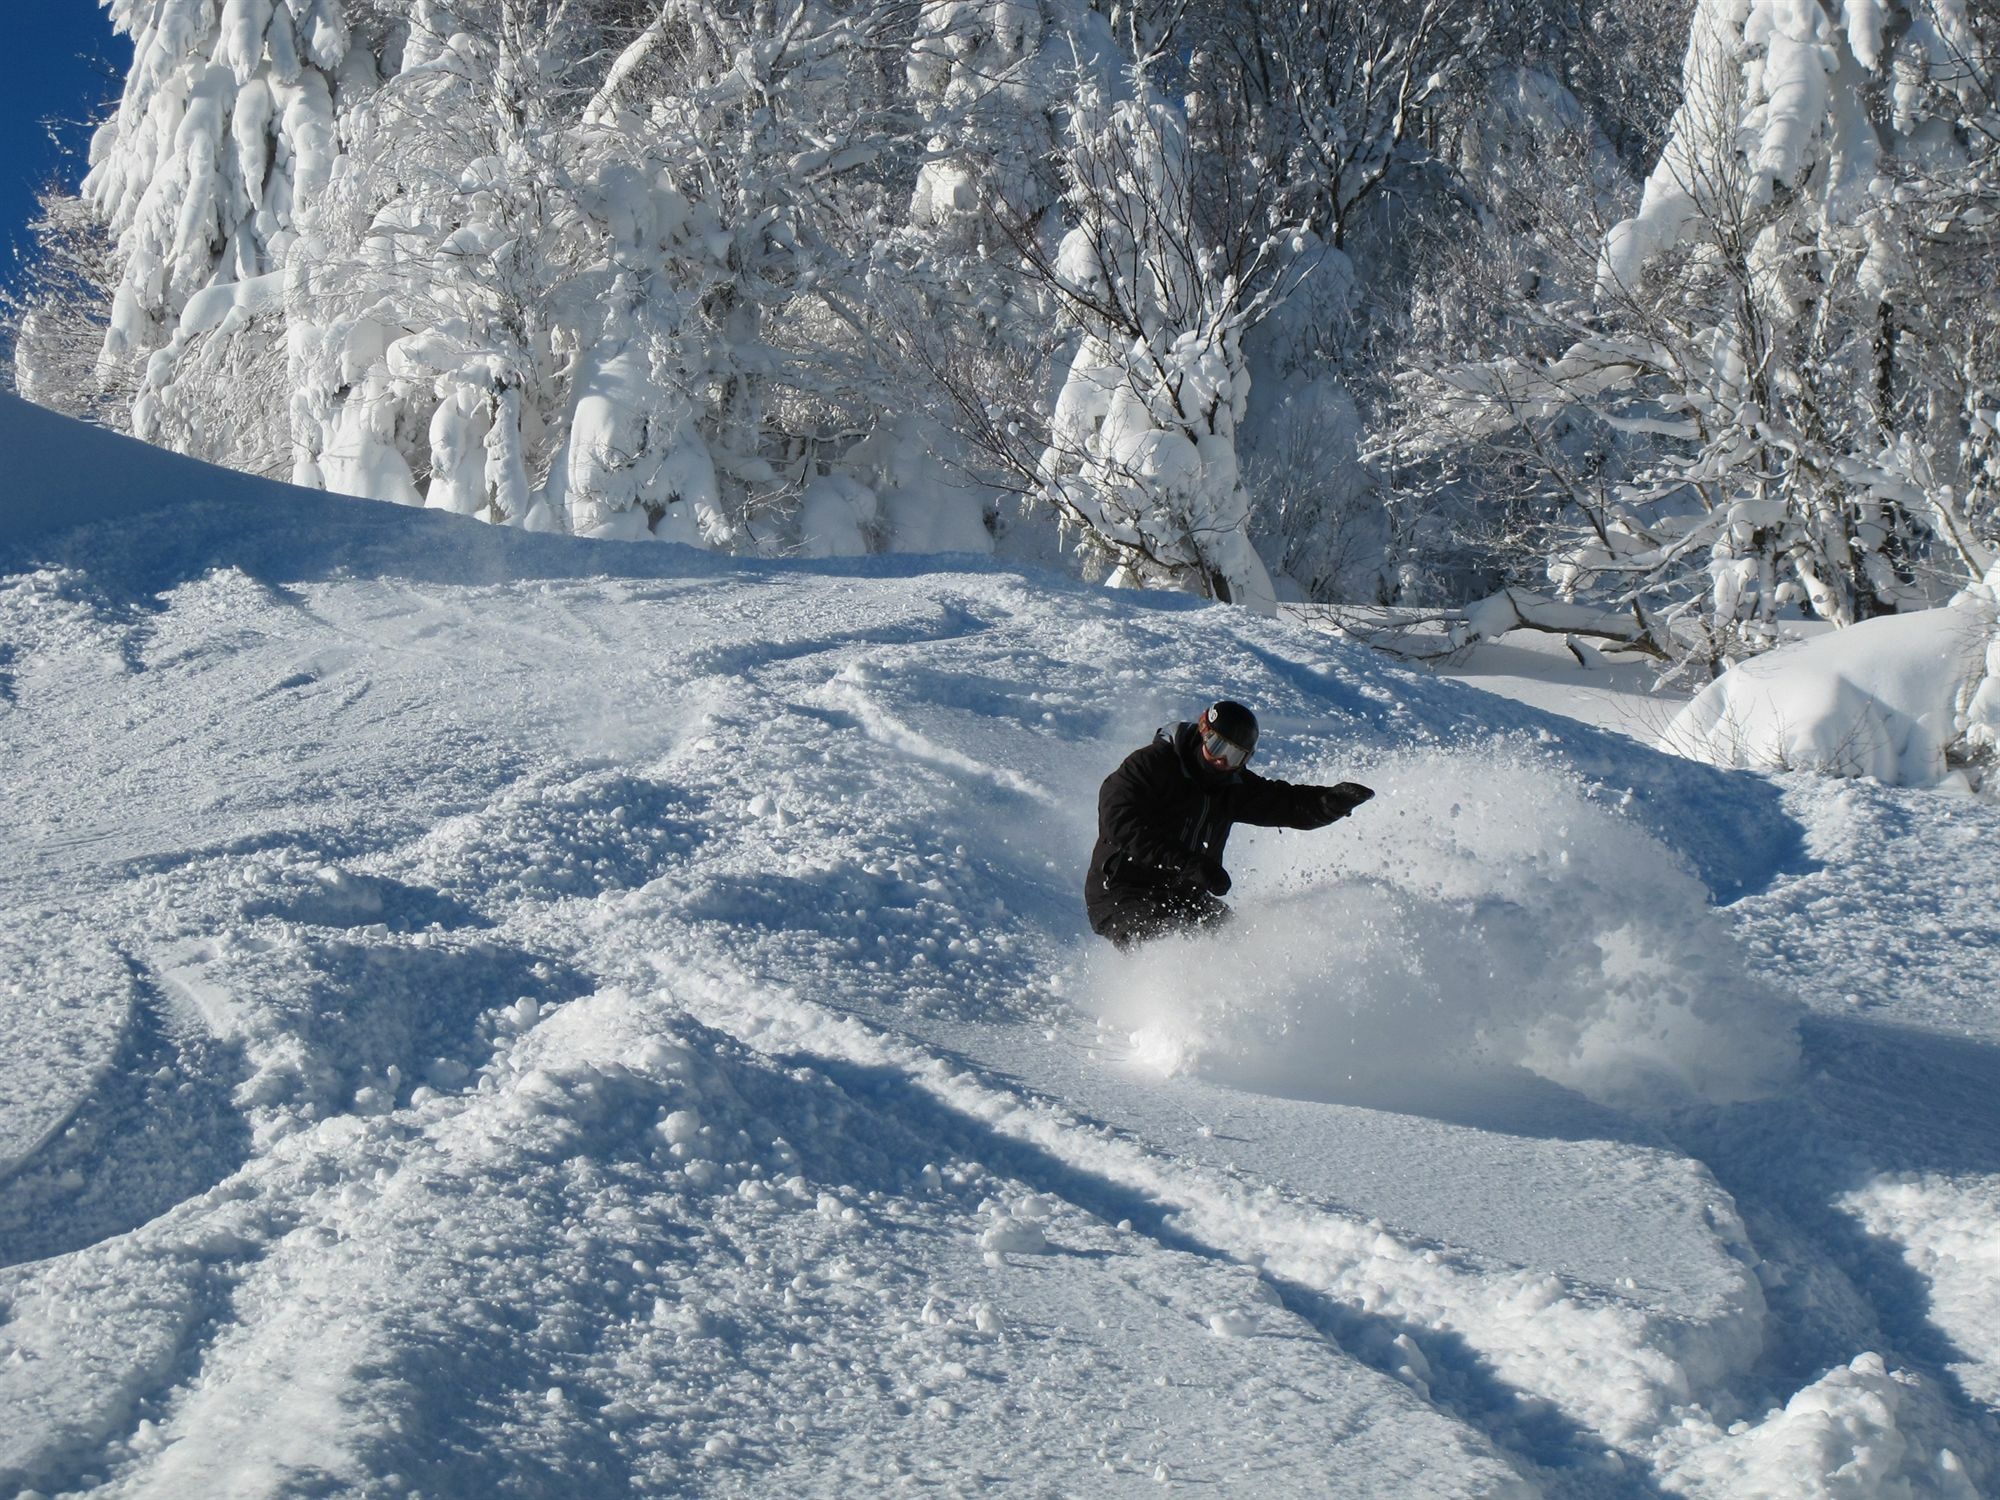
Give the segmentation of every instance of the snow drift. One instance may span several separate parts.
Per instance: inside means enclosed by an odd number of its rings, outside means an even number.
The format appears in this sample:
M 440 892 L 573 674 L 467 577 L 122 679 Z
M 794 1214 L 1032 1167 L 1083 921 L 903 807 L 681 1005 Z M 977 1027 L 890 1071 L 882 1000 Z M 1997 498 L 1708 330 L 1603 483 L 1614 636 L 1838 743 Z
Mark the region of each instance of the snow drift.
M 1961 593 L 1948 607 L 1875 619 L 1738 663 L 1708 686 L 1671 720 L 1660 741 L 1663 748 L 1719 765 L 1872 777 L 1893 785 L 1935 786 L 1953 774 L 1952 762 L 2000 744 L 2000 614 L 1991 583 Z

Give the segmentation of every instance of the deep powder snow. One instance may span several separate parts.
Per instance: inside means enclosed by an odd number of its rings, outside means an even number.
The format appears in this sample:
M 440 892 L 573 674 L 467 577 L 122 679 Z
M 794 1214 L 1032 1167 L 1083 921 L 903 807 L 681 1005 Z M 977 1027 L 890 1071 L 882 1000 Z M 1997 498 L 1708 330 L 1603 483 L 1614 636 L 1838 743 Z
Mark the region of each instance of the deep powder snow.
M 1975 1496 L 1995 1483 L 1997 1043 L 1990 982 L 2000 815 L 1976 799 L 1717 771 L 1467 688 L 1404 673 L 1305 629 L 1171 597 L 1111 594 L 966 558 L 743 563 L 674 547 L 528 536 L 221 476 L 0 399 L 0 438 L 22 461 L 0 489 L 0 1043 L 0 1485 L 24 1494 L 826 1494 L 895 1487 L 953 1493 L 1118 1494 L 1227 1483 L 1298 1495 Z M 1084 931 L 1078 886 L 1098 778 L 1156 725 L 1227 689 L 1260 707 L 1271 775 L 1369 780 L 1382 794 L 1352 820 L 1317 834 L 1238 833 L 1234 931 L 1121 961 Z

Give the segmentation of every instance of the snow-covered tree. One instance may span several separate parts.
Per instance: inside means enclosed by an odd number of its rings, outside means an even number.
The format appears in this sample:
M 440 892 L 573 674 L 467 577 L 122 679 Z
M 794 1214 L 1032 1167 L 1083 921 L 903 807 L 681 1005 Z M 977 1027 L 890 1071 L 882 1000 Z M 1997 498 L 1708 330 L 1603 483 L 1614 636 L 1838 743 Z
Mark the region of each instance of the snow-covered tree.
M 283 265 L 302 209 L 325 190 L 337 152 L 336 93 L 365 85 L 370 51 L 356 48 L 340 0 L 109 0 L 113 26 L 133 39 L 134 57 L 122 101 L 95 139 L 83 194 L 114 237 L 124 272 L 112 305 L 103 356 L 109 367 L 132 366 L 173 340 L 189 302 L 213 285 L 251 282 Z M 172 380 L 171 358 L 146 376 L 134 413 L 134 429 L 154 437 L 160 393 Z
M 1531 553 L 1560 598 L 1617 612 L 1609 632 L 1715 661 L 1766 642 L 1792 602 L 1841 621 L 1923 600 L 1991 570 L 2000 497 L 1994 434 L 2000 366 L 1986 274 L 1996 207 L 1992 16 L 1954 0 L 1645 0 L 1605 13 L 1576 1 L 1003 0 L 110 0 L 137 57 L 79 199 L 49 231 L 48 278 L 11 314 L 19 383 L 54 401 L 129 388 L 135 430 L 188 452 L 333 488 L 523 525 L 768 552 L 1055 544 L 1055 525 L 1006 527 L 1001 491 L 1025 494 L 1102 571 L 1242 602 L 1518 587 Z M 1694 5 L 1683 68 L 1646 66 Z M 103 332 L 86 380 L 78 352 Z
M 1374 599 L 1392 590 L 1389 523 L 1376 474 L 1360 458 L 1361 407 L 1394 351 L 1389 339 L 1419 256 L 1412 253 L 1439 217 L 1453 212 L 1465 194 L 1446 148 L 1480 82 L 1493 21 L 1489 5 L 1418 0 L 1292 5 L 1272 0 L 1248 0 L 1226 8 L 1205 37 L 1196 80 L 1212 98 L 1201 113 L 1205 150 L 1248 157 L 1274 184 L 1273 218 L 1297 228 L 1287 254 L 1288 293 L 1246 336 L 1244 349 L 1255 378 L 1239 445 L 1254 498 L 1252 530 L 1293 588 L 1316 599 Z
M 1215 598 L 1269 611 L 1277 601 L 1270 577 L 1249 536 L 1250 505 L 1234 440 L 1250 394 L 1243 335 L 1282 292 L 1281 269 L 1290 238 L 1251 202 L 1218 190 L 1210 172 L 1241 178 L 1247 169 L 1201 156 L 1188 146 L 1186 118 L 1139 69 L 1133 70 L 1129 97 L 1114 99 L 1087 84 L 1074 103 L 1064 161 L 1073 226 L 1040 271 L 1080 336 L 1052 416 L 1037 475 L 1049 500 L 1133 581 L 1183 584 Z M 1034 262 L 1040 247 L 1024 238 L 1021 251 Z M 1236 212 L 1210 213 L 1219 201 Z
M 686 6 L 687 32 L 663 83 L 670 103 L 654 106 L 656 150 L 681 174 L 691 200 L 710 207 L 719 231 L 710 242 L 718 258 L 689 309 L 699 328 L 708 430 L 726 505 L 762 548 L 791 546 L 790 517 L 804 489 L 823 471 L 853 468 L 856 482 L 879 483 L 882 474 L 857 472 L 873 461 L 873 441 L 908 403 L 886 361 L 890 332 L 869 282 L 906 207 L 922 127 L 901 78 L 919 6 L 883 0 L 838 4 L 812 0 L 801 5 Z
M 139 53 L 118 115 L 101 134 L 86 197 L 115 235 L 125 274 L 109 320 L 105 368 L 144 367 L 134 414 L 141 434 L 230 463 L 288 469 L 299 481 L 524 524 L 777 549 L 792 545 L 795 501 L 811 478 L 853 450 L 881 468 L 880 429 L 908 411 L 879 357 L 884 335 L 865 282 L 908 200 L 919 116 L 899 84 L 921 8 L 912 0 L 704 5 L 647 0 L 120 0 L 113 21 L 132 33 Z
M 602 288 L 614 278 L 603 262 L 608 234 L 585 210 L 599 167 L 571 126 L 594 80 L 588 62 L 601 48 L 594 6 L 531 0 L 477 0 L 454 6 L 420 0 L 402 44 L 382 57 L 382 82 L 344 114 L 344 150 L 285 278 L 295 480 L 515 524 L 557 527 L 563 518 L 537 503 L 534 472 L 571 395 L 568 380 Z
M 1627 612 L 1629 624 L 1661 651 L 1716 663 L 1775 641 L 1780 610 L 1798 604 L 1837 624 L 1938 598 L 1940 565 L 1961 582 L 1980 576 L 1981 523 L 1962 514 L 1976 486 L 1979 399 L 1931 358 L 1947 326 L 1972 343 L 1991 292 L 1967 284 L 1967 251 L 1990 248 L 1992 145 L 1988 43 L 1951 0 L 1828 9 L 1812 0 L 1703 1 L 1694 17 L 1673 131 L 1635 209 L 1596 235 L 1572 227 L 1600 223 L 1605 200 L 1573 149 L 1567 189 L 1522 250 L 1490 254 L 1512 285 L 1487 283 L 1502 314 L 1474 343 L 1484 354 L 1412 389 L 1414 451 L 1434 456 L 1484 447 L 1524 476 L 1546 505 L 1525 508 L 1543 531 L 1551 580 L 1562 597 L 1596 597 Z
M 107 370 L 101 359 L 112 300 L 122 275 L 116 250 L 98 217 L 77 197 L 52 184 L 38 195 L 38 212 L 29 225 L 35 252 L 25 259 L 20 283 L 0 290 L 0 341 L 9 351 L 7 374 L 22 397 L 65 414 L 121 429 L 128 425 L 132 386 L 117 370 Z

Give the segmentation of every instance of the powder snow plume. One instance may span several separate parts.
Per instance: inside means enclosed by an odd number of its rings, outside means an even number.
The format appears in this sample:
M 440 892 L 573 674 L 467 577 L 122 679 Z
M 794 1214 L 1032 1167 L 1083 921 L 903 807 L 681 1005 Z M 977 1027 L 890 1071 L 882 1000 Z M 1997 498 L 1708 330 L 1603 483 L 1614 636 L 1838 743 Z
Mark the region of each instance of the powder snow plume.
M 1386 757 L 1365 774 L 1379 796 L 1346 822 L 1320 833 L 1280 836 L 1240 827 L 1235 837 L 1236 922 L 1222 935 L 1163 941 L 1126 957 L 1093 959 L 1093 986 L 1104 1016 L 1130 1035 L 1135 1059 L 1168 1072 L 1196 1072 L 1252 1090 L 1333 1099 L 1430 1088 L 1468 1072 L 1521 1067 L 1606 1105 L 1730 1104 L 1770 1095 L 1798 1066 L 1794 1004 L 1746 973 L 1728 926 L 1682 861 L 1571 772 L 1522 752 L 1503 751 L 1434 751 Z

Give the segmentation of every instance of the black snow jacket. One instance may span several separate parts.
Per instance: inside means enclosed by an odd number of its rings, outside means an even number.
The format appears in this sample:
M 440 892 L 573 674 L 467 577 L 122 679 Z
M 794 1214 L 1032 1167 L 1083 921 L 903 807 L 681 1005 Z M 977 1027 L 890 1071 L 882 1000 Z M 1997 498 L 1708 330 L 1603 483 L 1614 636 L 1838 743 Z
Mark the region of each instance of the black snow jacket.
M 1099 795 L 1099 833 L 1086 880 L 1085 905 L 1095 927 L 1117 897 L 1134 893 L 1201 888 L 1206 866 L 1220 863 L 1233 823 L 1314 830 L 1342 817 L 1361 799 L 1340 788 L 1295 784 L 1262 777 L 1246 768 L 1219 774 L 1206 768 L 1198 752 L 1195 725 L 1186 722 L 1159 730 L 1152 742 L 1129 755 L 1103 783 Z

